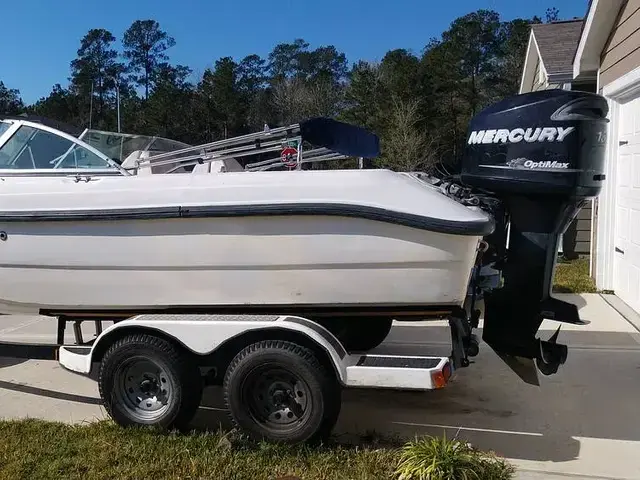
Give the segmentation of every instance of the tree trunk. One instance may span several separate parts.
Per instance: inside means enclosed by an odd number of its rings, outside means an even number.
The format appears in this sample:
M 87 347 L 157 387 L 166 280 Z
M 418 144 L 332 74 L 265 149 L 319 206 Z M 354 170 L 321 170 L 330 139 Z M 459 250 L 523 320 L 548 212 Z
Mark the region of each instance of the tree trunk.
M 148 100 L 149 92 L 149 75 L 148 68 L 145 68 L 145 100 Z

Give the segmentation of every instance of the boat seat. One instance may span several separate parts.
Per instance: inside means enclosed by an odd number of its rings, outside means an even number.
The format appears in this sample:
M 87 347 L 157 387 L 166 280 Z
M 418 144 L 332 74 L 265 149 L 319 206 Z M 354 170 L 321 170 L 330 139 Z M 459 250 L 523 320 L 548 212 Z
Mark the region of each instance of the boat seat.
M 233 172 L 241 172 L 245 170 L 237 160 L 232 158 L 221 160 L 215 160 L 195 165 L 192 172 L 194 174 L 201 174 Z
M 135 169 L 138 161 L 143 159 L 148 158 L 150 152 L 142 150 L 135 150 L 125 158 L 121 165 L 124 169 Z M 150 175 L 153 173 L 151 168 L 143 168 L 141 169 L 137 169 L 136 172 L 139 175 Z

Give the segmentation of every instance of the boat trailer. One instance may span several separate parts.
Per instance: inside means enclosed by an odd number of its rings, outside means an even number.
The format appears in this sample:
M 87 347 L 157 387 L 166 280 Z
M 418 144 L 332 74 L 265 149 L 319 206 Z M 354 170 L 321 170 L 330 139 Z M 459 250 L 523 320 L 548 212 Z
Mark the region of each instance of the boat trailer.
M 203 388 L 208 385 L 222 385 L 226 405 L 233 424 L 253 438 L 296 443 L 326 438 L 337 421 L 343 388 L 366 388 L 426 391 L 445 387 L 457 370 L 470 364 L 469 358 L 478 354 L 478 342 L 471 332 L 473 327 L 461 309 L 449 317 L 452 349 L 449 356 L 380 354 L 350 351 L 323 323 L 292 315 L 141 315 L 127 319 L 57 317 L 56 343 L 40 344 L 0 342 L 0 356 L 57 361 L 68 371 L 98 379 L 101 400 L 113 420 L 120 425 L 152 425 L 164 428 L 186 429 L 200 405 Z M 81 327 L 88 322 L 95 325 L 96 335 L 86 339 Z M 70 323 L 73 329 L 74 343 L 65 343 L 65 332 Z M 371 346 L 382 343 L 384 337 L 379 332 L 369 339 Z M 367 335 L 366 319 L 352 321 Z M 104 321 L 114 322 L 104 329 Z

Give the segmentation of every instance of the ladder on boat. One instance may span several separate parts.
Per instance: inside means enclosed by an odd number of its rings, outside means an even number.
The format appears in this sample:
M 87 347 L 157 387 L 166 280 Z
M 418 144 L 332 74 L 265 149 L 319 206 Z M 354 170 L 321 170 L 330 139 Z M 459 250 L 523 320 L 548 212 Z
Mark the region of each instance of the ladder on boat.
M 327 118 L 315 118 L 303 122 L 282 127 L 270 128 L 266 125 L 263 131 L 153 155 L 135 161 L 135 169 L 158 167 L 169 167 L 167 173 L 171 173 L 179 169 L 215 161 L 234 161 L 244 164 L 243 169 L 249 171 L 261 171 L 284 167 L 290 170 L 300 170 L 303 164 L 354 158 L 362 159 L 374 158 L 379 155 L 379 140 L 376 135 L 362 128 Z

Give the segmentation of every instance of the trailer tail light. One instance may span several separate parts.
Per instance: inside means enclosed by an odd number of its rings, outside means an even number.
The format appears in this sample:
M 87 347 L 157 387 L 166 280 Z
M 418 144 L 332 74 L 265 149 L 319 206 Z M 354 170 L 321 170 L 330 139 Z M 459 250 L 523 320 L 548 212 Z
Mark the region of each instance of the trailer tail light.
M 440 371 L 436 371 L 432 373 L 432 381 L 434 388 L 441 388 L 445 387 L 449 380 L 451 376 L 452 371 L 451 370 L 451 365 L 448 361 Z

